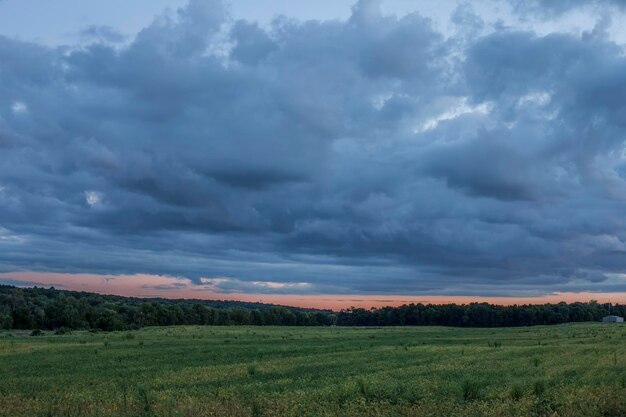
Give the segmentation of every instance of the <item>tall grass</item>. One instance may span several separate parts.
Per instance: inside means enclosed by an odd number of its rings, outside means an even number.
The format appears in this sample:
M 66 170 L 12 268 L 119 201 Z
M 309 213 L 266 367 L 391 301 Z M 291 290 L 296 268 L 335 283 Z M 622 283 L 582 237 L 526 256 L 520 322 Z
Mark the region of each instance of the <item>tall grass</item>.
M 72 334 L 56 335 L 48 332 L 38 337 L 29 337 L 27 332 L 0 333 L 0 417 L 34 416 L 77 417 L 169 417 L 334 416 L 357 417 L 393 416 L 578 417 L 626 416 L 626 401 L 622 394 L 626 388 L 626 377 L 619 354 L 626 332 L 624 327 L 578 324 L 567 326 L 499 329 L 389 328 L 166 327 L 116 333 L 76 331 Z

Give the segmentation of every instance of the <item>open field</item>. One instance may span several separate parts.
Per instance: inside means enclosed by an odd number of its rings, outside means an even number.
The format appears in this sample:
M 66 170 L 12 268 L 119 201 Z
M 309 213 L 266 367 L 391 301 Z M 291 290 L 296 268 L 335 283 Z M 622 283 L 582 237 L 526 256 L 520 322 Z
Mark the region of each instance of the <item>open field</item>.
M 626 415 L 626 325 L 576 324 L 547 327 L 487 329 L 464 329 L 431 327 L 365 328 L 314 327 L 161 327 L 129 332 L 94 333 L 78 332 L 68 335 L 30 337 L 23 333 L 0 333 L 0 416 L 622 416 Z

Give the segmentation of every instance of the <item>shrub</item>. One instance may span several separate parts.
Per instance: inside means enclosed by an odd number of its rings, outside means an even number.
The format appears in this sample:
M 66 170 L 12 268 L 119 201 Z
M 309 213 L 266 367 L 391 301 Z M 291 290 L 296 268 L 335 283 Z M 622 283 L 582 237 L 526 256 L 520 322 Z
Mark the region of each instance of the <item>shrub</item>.
M 33 330 L 30 334 L 30 336 L 42 336 L 43 334 L 43 333 L 40 329 L 37 329 Z
M 358 391 L 361 395 L 365 397 L 367 394 L 367 389 L 365 381 L 363 378 L 358 378 L 356 381 Z
M 544 381 L 540 380 L 537 380 L 533 385 L 533 394 L 537 396 L 541 396 L 545 393 L 546 389 L 546 385 Z
M 152 405 L 155 399 L 153 393 L 149 391 L 147 387 L 141 385 L 137 387 L 137 394 L 139 402 L 142 412 L 142 416 L 153 416 Z
M 465 380 L 461 386 L 462 397 L 464 401 L 471 401 L 479 399 L 481 395 L 480 385 L 476 381 L 470 380 Z
M 251 404 L 251 411 L 252 417 L 260 417 L 262 414 L 262 409 L 260 403 L 255 399 L 254 399 Z
M 60 327 L 53 333 L 56 335 L 67 335 L 72 334 L 72 330 L 70 328 L 64 327 Z
M 122 377 L 120 380 L 119 387 L 122 394 L 124 411 L 127 413 L 128 407 L 128 398 L 129 384 L 127 379 Z
M 510 394 L 510 398 L 514 401 L 518 401 L 523 398 L 524 394 L 524 389 L 521 385 L 517 384 L 516 384 L 511 387 Z

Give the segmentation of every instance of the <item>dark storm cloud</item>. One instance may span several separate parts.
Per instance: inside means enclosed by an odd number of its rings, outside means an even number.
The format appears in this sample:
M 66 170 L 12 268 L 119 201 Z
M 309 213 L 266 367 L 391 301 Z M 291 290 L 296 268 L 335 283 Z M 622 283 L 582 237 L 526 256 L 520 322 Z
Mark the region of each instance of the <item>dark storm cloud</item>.
M 118 274 L 147 273 L 189 278 L 199 291 L 279 293 L 394 293 L 512 295 L 538 295 L 556 291 L 626 291 L 626 281 L 619 275 L 626 269 L 626 188 L 623 150 L 626 131 L 626 61 L 622 47 L 606 37 L 606 20 L 582 34 L 520 32 L 498 27 L 484 35 L 485 22 L 467 6 L 458 7 L 450 19 L 459 32 L 446 38 L 427 17 L 415 13 L 400 17 L 384 15 L 376 1 L 359 1 L 348 20 L 298 22 L 281 16 L 268 27 L 230 17 L 220 2 L 191 1 L 187 7 L 158 17 L 132 40 L 120 46 L 115 32 L 105 28 L 87 28 L 83 34 L 94 39 L 91 44 L 53 49 L 0 37 L 0 272 L 24 270 Z

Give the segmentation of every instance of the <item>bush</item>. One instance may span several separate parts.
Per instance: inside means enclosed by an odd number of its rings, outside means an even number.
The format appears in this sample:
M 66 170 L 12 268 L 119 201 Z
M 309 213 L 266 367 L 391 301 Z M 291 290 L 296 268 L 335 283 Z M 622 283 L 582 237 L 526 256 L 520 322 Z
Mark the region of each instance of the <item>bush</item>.
M 539 380 L 534 383 L 533 388 L 533 394 L 537 396 L 538 397 L 542 396 L 545 393 L 546 389 L 546 385 L 544 381 Z
M 525 389 L 521 386 L 522 385 L 516 384 L 511 387 L 510 394 L 510 398 L 514 401 L 518 401 L 523 398 Z
M 258 400 L 254 399 L 253 400 L 251 404 L 251 413 L 253 417 L 260 417 L 262 414 L 262 408 Z
M 137 387 L 137 395 L 142 413 L 141 412 L 141 416 L 150 417 L 154 416 L 153 409 L 153 405 L 156 399 L 156 398 L 153 392 L 149 390 L 145 385 L 141 385 Z
M 363 378 L 358 378 L 356 381 L 358 392 L 359 392 L 361 396 L 366 397 L 367 395 L 367 389 L 365 381 Z
M 53 333 L 56 335 L 67 335 L 72 334 L 72 330 L 70 328 L 64 327 L 60 327 Z
M 43 333 L 40 329 L 37 329 L 33 330 L 30 334 L 30 336 L 42 336 L 43 334 Z
M 481 395 L 480 385 L 475 381 L 469 380 L 465 380 L 462 384 L 461 389 L 463 401 L 471 401 L 479 399 Z

